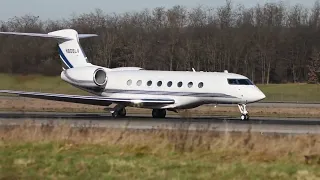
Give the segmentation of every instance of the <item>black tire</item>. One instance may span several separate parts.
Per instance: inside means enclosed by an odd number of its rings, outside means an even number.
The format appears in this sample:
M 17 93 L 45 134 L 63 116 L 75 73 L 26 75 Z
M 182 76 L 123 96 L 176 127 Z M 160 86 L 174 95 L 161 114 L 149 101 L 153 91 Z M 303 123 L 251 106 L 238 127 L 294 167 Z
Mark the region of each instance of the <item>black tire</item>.
M 246 115 L 242 114 L 240 117 L 241 121 L 245 121 L 246 119 Z
M 160 112 L 160 118 L 165 118 L 166 116 L 166 110 L 165 109 L 161 109 Z
M 118 111 L 117 113 L 116 111 L 112 113 L 112 117 L 115 118 L 117 118 L 119 116 Z
M 247 114 L 242 114 L 240 118 L 242 122 L 243 121 L 248 121 L 250 118 L 251 117 Z
M 152 112 L 152 117 L 155 118 L 165 118 L 166 114 L 166 110 L 164 109 L 153 109 Z
M 118 113 L 120 117 L 125 117 L 126 115 L 126 109 L 124 108 L 122 109 L 118 112 Z

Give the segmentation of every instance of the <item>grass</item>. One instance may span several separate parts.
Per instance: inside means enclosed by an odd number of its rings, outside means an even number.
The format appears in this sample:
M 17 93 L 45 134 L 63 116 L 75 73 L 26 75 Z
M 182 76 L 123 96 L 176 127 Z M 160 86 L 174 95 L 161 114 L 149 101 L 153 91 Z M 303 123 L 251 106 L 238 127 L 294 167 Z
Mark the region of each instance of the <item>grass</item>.
M 1 83 L 0 85 L 0 89 L 25 90 L 23 91 L 37 91 L 58 93 L 75 94 L 80 94 L 82 95 L 87 93 L 72 86 L 66 83 L 58 77 L 47 77 L 39 75 L 28 75 L 24 76 L 20 75 L 16 75 L 0 74 Z M 257 86 L 265 93 L 267 97 L 264 101 L 282 101 L 309 102 L 320 101 L 320 86 L 316 84 L 308 84 L 301 83 L 297 84 L 274 84 L 264 85 L 258 84 Z
M 81 128 L 71 128 L 63 124 L 57 125 L 34 126 L 29 122 L 22 126 L 0 129 L 0 171 L 0 179 L 247 179 L 320 179 L 320 155 L 320 147 L 319 136 L 313 135 L 284 136 L 278 135 L 262 135 L 249 132 L 236 134 L 211 132 L 204 129 L 196 131 L 179 130 L 175 131 L 171 130 L 157 129 L 145 131 L 120 129 L 101 129 L 93 128 L 88 125 Z M 305 156 L 312 160 L 307 163 Z
M 260 85 L 256 85 L 266 94 L 266 98 L 265 101 L 284 101 L 303 102 L 319 102 L 320 100 L 320 85 L 316 84 L 312 84 L 300 83 L 295 84 L 291 83 L 293 84 L 278 84 Z
M 0 85 L 0 89 L 18 90 L 29 91 L 33 91 L 50 92 L 57 93 L 76 94 L 87 94 L 87 93 L 72 86 L 61 79 L 60 76 L 56 77 L 49 76 L 35 75 L 18 75 L 0 74 L 1 83 Z

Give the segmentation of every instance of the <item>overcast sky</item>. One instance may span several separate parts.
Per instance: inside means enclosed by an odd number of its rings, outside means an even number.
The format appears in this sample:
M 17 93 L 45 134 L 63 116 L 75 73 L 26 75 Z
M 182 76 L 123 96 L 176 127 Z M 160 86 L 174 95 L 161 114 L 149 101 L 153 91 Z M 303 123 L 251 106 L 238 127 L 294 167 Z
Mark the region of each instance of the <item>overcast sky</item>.
M 206 5 L 214 7 L 219 6 L 225 4 L 225 0 L 111 0 L 49 0 L 0 0 L 0 19 L 5 21 L 12 17 L 17 16 L 21 16 L 27 14 L 35 15 L 40 17 L 42 19 L 56 19 L 69 18 L 73 13 L 78 14 L 91 12 L 98 7 L 107 13 L 121 13 L 126 12 L 139 11 L 145 8 L 153 8 L 162 6 L 168 8 L 169 8 L 175 5 L 182 5 L 188 8 L 196 7 L 198 5 Z M 279 2 L 279 0 L 233 0 L 234 4 L 240 3 L 248 7 L 256 5 L 258 3 L 263 4 L 267 2 Z M 283 0 L 284 3 L 288 5 L 292 5 L 300 3 L 308 7 L 312 6 L 316 0 Z

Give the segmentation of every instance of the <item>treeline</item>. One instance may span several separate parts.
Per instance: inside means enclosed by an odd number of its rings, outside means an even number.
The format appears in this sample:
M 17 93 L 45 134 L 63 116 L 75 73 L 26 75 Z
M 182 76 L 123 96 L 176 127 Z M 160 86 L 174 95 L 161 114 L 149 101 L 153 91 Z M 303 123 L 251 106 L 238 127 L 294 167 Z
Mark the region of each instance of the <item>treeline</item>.
M 199 71 L 221 71 L 226 70 L 230 72 L 241 73 L 258 83 L 310 82 L 314 83 L 319 81 L 320 53 L 320 3 L 316 2 L 311 9 L 298 4 L 290 7 L 282 3 L 275 3 L 259 4 L 250 8 L 227 1 L 225 5 L 220 7 L 209 7 L 199 6 L 192 9 L 188 9 L 181 6 L 175 6 L 169 9 L 161 8 L 149 9 L 139 12 L 133 12 L 122 14 L 106 14 L 100 9 L 88 14 L 84 14 L 56 21 L 50 20 L 42 20 L 38 17 L 31 15 L 26 15 L 22 17 L 16 17 L 0 23 L 0 31 L 39 32 L 45 33 L 65 28 L 74 28 L 80 33 L 96 33 L 100 36 L 80 41 L 91 63 L 108 67 L 137 66 L 149 69 L 166 70 L 190 70 L 194 68 Z M 48 75 L 59 75 L 61 71 L 61 65 L 55 40 L 51 40 L 36 38 L 5 36 L 0 36 L 0 72 L 13 73 L 40 73 Z

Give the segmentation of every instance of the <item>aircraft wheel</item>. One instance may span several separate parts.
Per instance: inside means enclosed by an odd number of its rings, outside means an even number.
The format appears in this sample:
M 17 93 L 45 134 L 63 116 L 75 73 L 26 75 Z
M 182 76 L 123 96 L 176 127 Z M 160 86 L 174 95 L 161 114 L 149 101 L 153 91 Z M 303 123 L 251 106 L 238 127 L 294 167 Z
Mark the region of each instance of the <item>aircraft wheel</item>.
M 160 112 L 160 118 L 165 118 L 166 116 L 166 110 L 165 109 L 161 109 Z
M 126 109 L 124 108 L 122 109 L 117 113 L 122 117 L 125 117 L 126 115 Z
M 249 120 L 249 115 L 247 114 L 242 114 L 240 118 L 241 118 L 242 121 L 246 121 Z
M 117 113 L 116 111 L 112 113 L 112 117 L 117 118 L 119 114 L 118 115 L 118 111 Z
M 112 117 L 116 118 L 121 117 L 125 117 L 126 115 L 126 109 L 124 108 L 120 109 L 119 111 L 115 111 L 112 113 Z
M 152 117 L 155 118 L 165 118 L 166 114 L 166 110 L 164 109 L 153 109 L 152 112 Z

